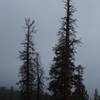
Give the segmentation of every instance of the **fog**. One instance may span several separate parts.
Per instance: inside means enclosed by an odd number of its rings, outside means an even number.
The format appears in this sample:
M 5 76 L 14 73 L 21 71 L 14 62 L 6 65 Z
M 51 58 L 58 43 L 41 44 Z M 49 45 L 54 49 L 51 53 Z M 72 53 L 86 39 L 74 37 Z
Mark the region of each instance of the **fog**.
M 18 74 L 21 63 L 19 59 L 18 60 L 19 55 L 18 51 L 22 49 L 20 44 L 24 39 L 25 35 L 24 24 L 24 19 L 28 17 L 35 20 L 35 23 L 37 32 L 34 36 L 35 45 L 36 49 L 40 52 L 42 63 L 45 68 L 46 73 L 49 68 L 50 68 L 50 64 L 52 63 L 52 59 L 54 55 L 52 49 L 55 45 L 57 42 L 57 33 L 61 25 L 61 19 L 64 15 L 64 8 L 63 10 L 64 5 L 62 1 L 63 0 L 0 0 L 0 85 L 3 86 L 12 86 L 10 85 L 16 86 L 16 82 L 18 81 Z M 81 40 L 82 42 L 81 46 L 78 46 L 76 57 L 76 62 L 77 64 L 81 64 L 85 67 L 84 74 L 84 82 L 89 92 L 90 92 L 96 88 L 99 88 L 100 80 L 100 76 L 99 72 L 100 68 L 100 60 L 99 62 L 100 56 L 100 49 L 99 45 L 100 41 L 99 36 L 100 38 L 100 25 L 99 20 L 100 16 L 100 12 L 98 12 L 99 8 L 100 1 L 98 0 L 82 0 L 84 1 L 78 0 L 74 0 L 74 5 L 77 10 L 75 14 L 75 18 L 78 20 L 76 29 L 77 31 L 77 37 L 82 39 Z

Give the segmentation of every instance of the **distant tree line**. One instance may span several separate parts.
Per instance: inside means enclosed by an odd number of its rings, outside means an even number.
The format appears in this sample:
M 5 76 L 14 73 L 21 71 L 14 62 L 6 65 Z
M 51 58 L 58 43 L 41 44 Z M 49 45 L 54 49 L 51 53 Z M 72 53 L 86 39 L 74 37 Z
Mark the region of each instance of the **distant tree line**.
M 16 89 L 13 87 L 8 88 L 6 87 L 0 87 L 0 100 L 21 100 L 21 95 L 20 91 Z M 40 96 L 41 99 L 39 100 L 54 100 L 54 97 L 51 95 L 47 93 L 45 93 L 41 95 Z M 100 95 L 97 89 L 94 89 L 96 90 L 91 92 L 94 92 L 94 96 L 90 97 L 89 100 L 100 100 Z M 35 91 L 33 91 L 33 100 L 37 100 L 37 92 Z M 74 100 L 81 100 L 78 98 L 76 99 L 75 97 Z
M 21 98 L 21 94 L 19 90 L 14 89 L 13 87 L 9 88 L 5 87 L 0 87 L 0 100 L 23 100 Z M 40 95 L 41 99 L 39 100 L 52 100 L 50 99 L 51 97 L 46 93 L 42 94 L 44 95 Z M 37 92 L 35 91 L 34 90 L 32 96 L 33 94 L 33 100 L 37 100 L 37 96 L 36 98 Z
M 0 100 L 20 100 L 20 96 L 19 92 L 12 87 L 11 88 L 1 87 L 0 88 Z

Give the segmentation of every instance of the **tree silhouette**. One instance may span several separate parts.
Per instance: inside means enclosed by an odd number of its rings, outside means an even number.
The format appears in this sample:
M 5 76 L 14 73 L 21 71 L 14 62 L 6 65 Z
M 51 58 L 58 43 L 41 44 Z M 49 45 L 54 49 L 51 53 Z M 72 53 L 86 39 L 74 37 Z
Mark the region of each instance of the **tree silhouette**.
M 37 96 L 37 100 L 38 100 L 42 99 L 40 98 L 43 93 L 43 69 L 40 62 L 40 57 L 38 53 L 37 52 L 35 61 L 36 63 L 36 88 Z
M 73 100 L 89 100 L 89 96 L 88 96 L 87 92 L 83 83 L 83 70 L 84 68 L 80 65 L 79 64 L 76 68 L 76 71 L 74 76 L 75 80 L 75 88 L 74 86 L 75 90 L 73 93 Z
M 99 100 L 99 96 L 98 91 L 99 90 L 95 89 L 94 98 L 94 100 Z
M 20 72 L 19 73 L 21 78 L 19 82 L 18 82 L 20 90 L 21 90 L 22 98 L 24 100 L 32 100 L 32 99 L 34 84 L 35 77 L 36 65 L 35 58 L 36 60 L 36 54 L 33 41 L 32 40 L 32 33 L 35 33 L 35 25 L 34 27 L 35 22 L 33 19 L 32 23 L 29 18 L 27 19 L 25 19 L 25 26 L 26 32 L 25 37 L 26 35 L 24 42 L 22 44 L 24 49 L 21 51 L 20 52 L 20 61 L 21 59 L 23 63 L 20 69 Z
M 54 62 L 51 68 L 50 72 L 50 76 L 51 80 L 50 79 L 49 89 L 52 93 L 55 98 L 55 99 L 66 100 L 70 100 L 71 98 L 70 99 L 72 92 L 72 90 L 71 92 L 73 85 L 73 75 L 75 68 L 75 64 L 74 64 L 76 49 L 76 44 L 79 43 L 79 40 L 76 39 L 76 35 L 75 34 L 76 32 L 74 28 L 76 20 L 76 19 L 73 18 L 73 15 L 75 10 L 72 4 L 72 0 L 66 0 L 65 2 L 64 0 L 65 6 L 65 15 L 62 19 L 62 26 L 59 31 L 58 33 L 59 37 L 59 39 L 58 43 L 54 49 L 55 53 L 55 56 L 53 60 Z

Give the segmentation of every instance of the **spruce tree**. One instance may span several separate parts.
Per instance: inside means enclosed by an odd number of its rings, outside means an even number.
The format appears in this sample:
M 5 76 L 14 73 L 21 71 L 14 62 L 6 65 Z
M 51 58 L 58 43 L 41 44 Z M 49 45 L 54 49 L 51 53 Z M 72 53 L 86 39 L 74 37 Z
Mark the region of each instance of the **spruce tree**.
M 88 95 L 85 87 L 83 83 L 83 70 L 84 68 L 80 65 L 78 65 L 75 70 L 74 81 L 75 81 L 74 86 L 75 89 L 72 95 L 73 100 L 89 100 L 89 96 Z
M 75 20 L 73 17 L 73 13 L 74 15 L 75 10 L 72 3 L 72 0 L 66 0 L 65 2 L 64 0 L 65 6 L 65 15 L 62 19 L 62 26 L 59 31 L 58 33 L 59 37 L 58 43 L 54 49 L 55 55 L 54 60 L 53 58 L 53 63 L 50 70 L 50 80 L 49 89 L 52 93 L 55 98 L 55 99 L 60 100 L 70 100 L 71 98 L 72 91 L 73 85 L 73 76 L 75 68 L 75 64 L 74 64 L 76 49 L 76 44 L 80 42 L 76 38 L 75 32 L 76 33 L 74 26 L 75 27 L 76 18 Z
M 35 78 L 36 64 L 35 60 L 36 58 L 36 52 L 34 46 L 33 39 L 32 41 L 33 37 L 32 39 L 32 33 L 35 33 L 35 23 L 34 19 L 33 21 L 30 21 L 29 17 L 28 19 L 25 19 L 25 27 L 26 31 L 25 38 L 24 42 L 22 43 L 23 47 L 23 49 L 24 50 L 20 51 L 20 59 L 22 62 L 23 63 L 21 67 L 20 66 L 20 71 L 19 73 L 20 77 L 20 81 L 18 82 L 19 86 L 19 87 L 21 91 L 22 100 L 32 100 L 33 91 Z

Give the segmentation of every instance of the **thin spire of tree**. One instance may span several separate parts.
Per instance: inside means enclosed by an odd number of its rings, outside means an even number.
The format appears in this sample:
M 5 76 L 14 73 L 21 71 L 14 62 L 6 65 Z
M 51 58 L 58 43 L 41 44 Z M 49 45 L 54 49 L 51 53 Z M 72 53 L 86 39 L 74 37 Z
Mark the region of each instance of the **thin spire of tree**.
M 20 77 L 20 81 L 18 82 L 20 90 L 21 90 L 22 95 L 22 99 L 25 100 L 32 100 L 32 99 L 34 84 L 33 84 L 35 79 L 35 75 L 36 65 L 35 66 L 36 61 L 35 63 L 36 54 L 33 41 L 32 38 L 32 33 L 35 33 L 35 23 L 34 19 L 33 21 L 30 21 L 29 17 L 28 19 L 25 19 L 25 27 L 26 31 L 25 38 L 24 42 L 22 44 L 24 49 L 21 51 L 20 52 L 20 61 L 21 59 L 23 63 L 21 67 L 20 68 L 20 73 L 19 71 Z

